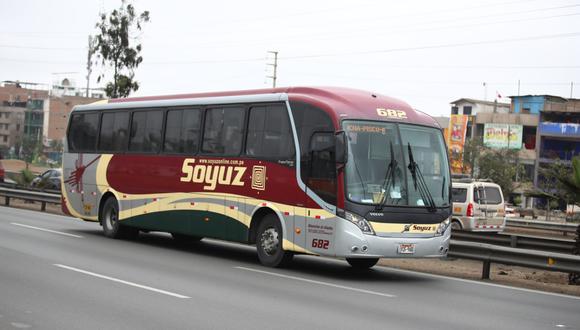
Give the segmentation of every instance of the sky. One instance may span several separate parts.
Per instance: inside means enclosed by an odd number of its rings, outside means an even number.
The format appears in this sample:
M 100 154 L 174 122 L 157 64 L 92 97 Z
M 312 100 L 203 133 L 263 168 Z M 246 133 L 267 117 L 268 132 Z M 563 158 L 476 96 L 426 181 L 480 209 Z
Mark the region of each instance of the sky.
M 131 95 L 138 96 L 264 88 L 271 87 L 274 58 L 273 51 L 278 52 L 277 86 L 338 86 L 356 88 L 402 99 L 414 107 L 434 116 L 449 115 L 451 101 L 463 98 L 494 100 L 509 102 L 509 95 L 518 95 L 543 94 L 580 98 L 580 0 L 492 0 L 488 1 L 422 0 L 357 0 L 227 1 L 223 0 L 205 1 L 142 1 L 134 0 L 133 4 L 138 12 L 149 10 L 151 19 L 136 37 L 143 47 L 143 63 L 135 70 L 140 89 Z M 48 86 L 68 77 L 78 87 L 86 87 L 88 37 L 97 33 L 95 25 L 101 12 L 108 12 L 120 6 L 121 0 L 52 0 L 0 0 L 0 81 L 34 82 Z M 96 82 L 97 74 L 105 72 L 105 80 L 110 77 L 110 69 L 93 65 L 90 87 L 104 87 Z

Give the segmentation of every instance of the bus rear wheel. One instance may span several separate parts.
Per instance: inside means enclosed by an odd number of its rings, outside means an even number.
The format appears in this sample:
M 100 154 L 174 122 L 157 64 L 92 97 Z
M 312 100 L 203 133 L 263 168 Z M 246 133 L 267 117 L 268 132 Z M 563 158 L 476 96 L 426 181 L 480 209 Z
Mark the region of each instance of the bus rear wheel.
M 379 260 L 379 258 L 346 258 L 346 260 L 350 265 L 352 267 L 355 269 L 362 269 L 360 270 L 368 269 L 376 265 Z
M 108 198 L 103 205 L 103 209 L 101 215 L 101 222 L 104 233 L 106 237 L 117 239 L 122 238 L 134 238 L 138 236 L 138 230 L 135 228 L 131 228 L 123 225 L 119 223 L 119 209 L 117 201 L 115 198 Z
M 288 265 L 291 261 L 293 257 L 293 253 L 288 251 L 284 251 L 282 247 L 283 243 L 283 233 L 280 222 L 276 216 L 272 214 L 269 214 L 264 217 L 258 227 L 256 243 L 259 261 L 264 265 L 270 267 L 283 267 Z

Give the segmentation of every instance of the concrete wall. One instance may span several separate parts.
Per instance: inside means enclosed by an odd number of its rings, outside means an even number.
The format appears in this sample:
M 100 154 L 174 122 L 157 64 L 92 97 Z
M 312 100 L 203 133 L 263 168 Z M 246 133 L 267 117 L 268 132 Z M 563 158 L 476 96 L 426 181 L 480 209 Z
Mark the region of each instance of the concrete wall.
M 514 113 L 518 113 L 522 112 L 522 109 L 526 108 L 530 109 L 530 114 L 539 114 L 544 108 L 545 100 L 545 96 L 512 96 L 512 110 Z
M 539 116 L 531 114 L 507 113 L 478 113 L 476 117 L 476 124 L 494 123 L 519 124 L 525 126 L 530 126 L 537 127 L 539 123 Z

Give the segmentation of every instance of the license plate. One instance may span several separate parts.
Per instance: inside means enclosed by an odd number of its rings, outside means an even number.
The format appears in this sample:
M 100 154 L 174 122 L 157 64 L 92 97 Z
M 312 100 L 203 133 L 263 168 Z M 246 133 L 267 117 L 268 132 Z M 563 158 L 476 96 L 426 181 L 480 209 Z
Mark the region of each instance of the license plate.
M 398 247 L 398 253 L 401 254 L 414 254 L 415 252 L 415 244 L 411 243 L 400 243 Z

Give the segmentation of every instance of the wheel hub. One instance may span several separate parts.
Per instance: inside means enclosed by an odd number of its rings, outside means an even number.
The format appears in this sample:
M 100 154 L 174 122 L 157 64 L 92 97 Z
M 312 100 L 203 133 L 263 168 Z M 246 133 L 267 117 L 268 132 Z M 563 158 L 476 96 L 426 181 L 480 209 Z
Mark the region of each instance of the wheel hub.
M 275 228 L 268 228 L 262 233 L 260 243 L 261 241 L 261 247 L 264 252 L 268 255 L 270 256 L 274 254 L 275 254 L 279 247 L 279 237 L 278 233 Z
M 107 219 L 109 223 L 111 228 L 114 228 L 117 221 L 117 212 L 116 214 L 115 210 L 110 210 L 109 214 L 108 215 L 108 219 Z

